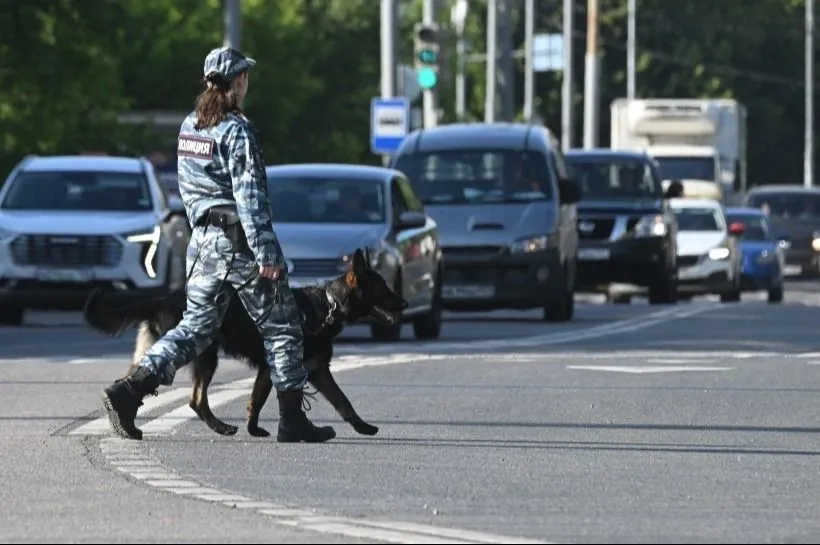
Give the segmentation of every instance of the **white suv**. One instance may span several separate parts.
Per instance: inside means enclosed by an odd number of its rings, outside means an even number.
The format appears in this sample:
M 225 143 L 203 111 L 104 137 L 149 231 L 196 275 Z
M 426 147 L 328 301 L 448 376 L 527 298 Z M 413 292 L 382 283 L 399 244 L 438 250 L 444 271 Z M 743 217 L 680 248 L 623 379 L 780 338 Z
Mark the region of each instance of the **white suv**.
M 124 299 L 162 296 L 170 290 L 185 286 L 185 249 L 190 232 L 185 216 L 170 210 L 166 190 L 158 180 L 153 166 L 146 158 L 97 156 L 31 156 L 22 160 L 11 172 L 0 190 L 0 324 L 20 325 L 27 308 L 54 310 L 80 310 L 90 290 L 97 287 L 109 290 Z
M 686 298 L 696 295 L 719 294 L 722 302 L 731 302 L 741 300 L 741 252 L 736 239 L 743 231 L 732 231 L 727 224 L 723 206 L 717 201 L 709 199 L 691 198 L 676 198 L 668 200 L 677 221 L 677 244 L 678 286 L 679 298 Z

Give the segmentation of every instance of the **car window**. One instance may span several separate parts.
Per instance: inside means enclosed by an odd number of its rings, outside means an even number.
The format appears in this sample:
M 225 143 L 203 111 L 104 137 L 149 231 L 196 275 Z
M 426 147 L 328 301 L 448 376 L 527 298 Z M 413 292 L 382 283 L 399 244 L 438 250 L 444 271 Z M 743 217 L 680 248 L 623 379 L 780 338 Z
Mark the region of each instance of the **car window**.
M 285 177 L 268 174 L 269 197 L 274 223 L 381 223 L 385 221 L 386 213 L 386 205 L 382 180 L 314 176 L 294 177 Z
M 159 202 L 160 208 L 164 210 L 168 208 L 168 196 L 169 190 L 160 179 L 160 176 L 156 168 L 153 169 L 154 176 L 159 192 Z
M 537 151 L 522 152 L 509 150 L 453 150 L 405 154 L 397 159 L 395 167 L 407 176 L 415 193 L 422 203 L 488 203 L 529 201 L 553 199 L 553 192 L 550 182 L 552 178 L 544 155 Z
M 702 208 L 688 207 L 674 210 L 678 231 L 724 231 L 725 225 L 717 211 L 711 208 Z
M 820 196 L 806 192 L 768 192 L 749 195 L 745 206 L 762 209 L 771 217 L 786 219 L 811 220 L 820 219 Z
M 19 173 L 11 182 L 1 207 L 8 210 L 96 211 L 151 211 L 153 201 L 147 179 L 144 174 L 113 172 L 85 171 L 60 172 L 56 171 L 25 171 Z
M 563 155 L 560 150 L 556 147 L 552 147 L 550 152 L 553 158 L 553 162 L 558 175 L 560 178 L 565 179 L 569 177 L 569 171 L 567 166 Z
M 754 216 L 747 214 L 736 214 L 732 215 L 727 215 L 727 223 L 730 224 L 737 222 L 742 223 L 745 228 L 744 232 L 740 237 L 740 241 L 754 241 L 759 242 L 772 240 L 771 231 L 765 217 L 758 216 Z
M 662 186 L 653 175 L 651 167 L 646 161 L 627 158 L 605 158 L 574 156 L 567 159 L 570 175 L 580 183 L 582 191 L 582 198 L 633 198 L 637 197 L 658 198 L 662 197 Z
M 407 210 L 420 213 L 424 213 L 424 209 L 423 206 L 414 193 L 412 187 L 406 179 L 402 178 L 396 178 L 394 181 L 398 188 Z
M 401 193 L 401 190 L 396 180 L 394 179 L 391 184 L 391 201 L 393 212 L 393 217 L 398 218 L 403 213 L 409 210 L 405 201 Z

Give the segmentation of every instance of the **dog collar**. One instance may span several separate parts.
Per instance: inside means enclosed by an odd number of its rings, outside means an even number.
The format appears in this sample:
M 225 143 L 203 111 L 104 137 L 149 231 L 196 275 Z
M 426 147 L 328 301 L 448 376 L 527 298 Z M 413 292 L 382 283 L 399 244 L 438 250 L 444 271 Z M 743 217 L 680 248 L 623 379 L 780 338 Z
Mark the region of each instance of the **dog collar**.
M 336 299 L 332 295 L 329 291 L 326 291 L 326 297 L 328 302 L 329 308 L 327 315 L 324 320 L 323 327 L 331 326 L 335 321 L 336 317 L 335 316 L 336 311 L 339 309 L 339 305 Z

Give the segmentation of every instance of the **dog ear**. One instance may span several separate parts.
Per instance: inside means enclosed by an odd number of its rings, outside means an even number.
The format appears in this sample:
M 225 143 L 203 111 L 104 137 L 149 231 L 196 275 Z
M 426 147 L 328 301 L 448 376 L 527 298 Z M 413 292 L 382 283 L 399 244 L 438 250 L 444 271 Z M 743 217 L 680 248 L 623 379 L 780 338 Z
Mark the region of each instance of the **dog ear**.
M 363 251 L 361 249 L 357 249 L 355 253 L 354 253 L 351 270 L 356 275 L 362 274 L 367 268 L 368 262 Z
M 364 255 L 365 263 L 368 268 L 370 267 L 371 260 L 370 257 L 369 250 L 370 249 L 366 248 L 364 250 Z
M 345 283 L 347 287 L 352 289 L 356 287 L 358 280 L 356 275 L 353 269 L 349 269 L 345 275 Z

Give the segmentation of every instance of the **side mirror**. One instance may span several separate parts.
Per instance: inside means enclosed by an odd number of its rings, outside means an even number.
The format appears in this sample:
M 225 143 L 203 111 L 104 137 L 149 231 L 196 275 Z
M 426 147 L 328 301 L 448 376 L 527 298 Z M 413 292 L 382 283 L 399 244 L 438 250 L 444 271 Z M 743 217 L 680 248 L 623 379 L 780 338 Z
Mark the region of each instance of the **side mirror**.
M 421 228 L 425 226 L 427 222 L 427 218 L 425 214 L 417 212 L 407 211 L 401 214 L 396 220 L 395 225 L 398 230 L 404 230 Z
M 745 231 L 745 225 L 741 222 L 734 222 L 729 225 L 729 233 L 734 236 L 738 237 L 742 235 Z
M 559 179 L 558 185 L 559 191 L 559 200 L 560 204 L 573 204 L 579 202 L 582 196 L 580 187 L 576 180 L 569 178 Z
M 169 207 L 172 212 L 177 213 L 185 214 L 185 210 L 183 202 L 180 197 L 175 195 L 168 196 L 168 203 Z
M 664 196 L 668 199 L 675 198 L 682 198 L 684 195 L 684 187 L 682 182 L 675 180 L 669 183 Z

